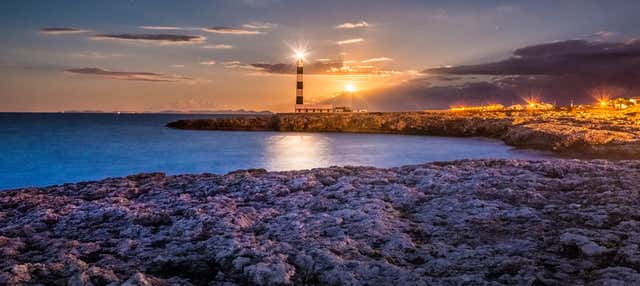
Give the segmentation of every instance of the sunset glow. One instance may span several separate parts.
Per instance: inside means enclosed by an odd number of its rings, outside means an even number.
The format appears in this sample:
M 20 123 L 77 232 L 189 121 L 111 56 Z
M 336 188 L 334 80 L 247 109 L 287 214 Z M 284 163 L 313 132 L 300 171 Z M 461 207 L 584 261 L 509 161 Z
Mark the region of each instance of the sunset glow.
M 351 83 L 349 83 L 344 86 L 344 90 L 347 92 L 355 92 L 357 91 L 357 87 L 353 84 Z
M 503 5 L 481 1 L 473 4 L 457 5 L 444 1 L 368 1 L 357 4 L 331 0 L 323 5 L 306 1 L 272 0 L 231 1 L 195 0 L 186 4 L 170 1 L 125 0 L 47 3 L 26 0 L 5 2 L 2 9 L 6 41 L 0 41 L 0 111 L 73 111 L 142 112 L 251 109 L 279 112 L 290 110 L 289 90 L 296 60 L 304 61 L 305 93 L 318 102 L 325 102 L 337 92 L 365 92 L 371 110 L 445 109 L 463 102 L 470 105 L 482 105 L 492 101 L 505 105 L 524 104 L 531 90 L 541 91 L 539 100 L 562 105 L 596 103 L 603 92 L 612 98 L 636 96 L 631 92 L 640 89 L 639 81 L 635 80 L 636 61 L 611 56 L 603 60 L 582 60 L 581 55 L 625 55 L 637 49 L 634 30 L 640 23 L 632 12 L 640 10 L 640 2 L 617 3 L 594 9 L 597 5 L 562 6 L 551 8 L 543 3 L 520 1 Z M 101 17 L 88 17 L 85 11 L 101 11 Z M 602 19 L 596 26 L 586 23 L 593 18 Z M 576 66 L 560 64 L 567 60 L 575 62 Z M 38 15 L 28 3 L 39 6 Z M 542 19 L 566 19 L 559 23 Z

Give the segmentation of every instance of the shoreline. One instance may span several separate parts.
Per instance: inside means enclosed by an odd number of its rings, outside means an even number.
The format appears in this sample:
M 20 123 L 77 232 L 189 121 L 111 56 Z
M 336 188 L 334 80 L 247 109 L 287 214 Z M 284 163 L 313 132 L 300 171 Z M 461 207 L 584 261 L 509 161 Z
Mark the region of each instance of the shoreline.
M 223 175 L 208 174 L 167 176 L 161 173 L 146 174 L 50 187 L 15 190 L 0 193 L 0 251 L 4 258 L 0 263 L 0 284 L 13 285 L 30 284 L 62 285 L 77 283 L 179 284 L 184 285 L 297 285 L 356 284 L 383 285 L 415 283 L 432 284 L 583 284 L 632 283 L 640 279 L 640 224 L 636 198 L 640 197 L 640 161 L 572 160 L 462 160 L 390 168 L 358 167 L 332 167 L 300 171 L 268 172 L 262 169 L 240 170 Z
M 577 156 L 581 158 L 622 159 L 640 159 L 640 126 L 636 117 L 621 115 L 610 118 L 601 114 L 595 114 L 560 111 L 537 111 L 445 112 L 415 112 L 308 114 L 285 113 L 262 116 L 244 116 L 231 118 L 178 120 L 165 125 L 170 128 L 190 130 L 260 131 L 331 132 L 423 135 L 455 137 L 483 137 L 502 140 L 505 144 L 520 148 L 550 151 L 563 156 Z

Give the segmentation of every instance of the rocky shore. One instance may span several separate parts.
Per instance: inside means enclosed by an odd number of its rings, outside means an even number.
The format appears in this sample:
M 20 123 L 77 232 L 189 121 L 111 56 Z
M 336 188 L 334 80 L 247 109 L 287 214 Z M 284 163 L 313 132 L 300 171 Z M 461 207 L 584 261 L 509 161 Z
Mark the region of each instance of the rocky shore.
M 574 161 L 465 160 L 385 169 L 366 167 L 335 167 L 303 171 L 269 172 L 262 170 L 237 171 L 222 176 L 212 174 L 167 176 L 157 173 L 42 188 L 34 188 L 0 192 L 0 285 L 613 285 L 638 285 L 640 278 L 640 161 Z M 407 122 L 405 127 L 396 126 L 389 129 L 410 130 L 423 128 L 420 122 Z M 498 123 L 489 125 L 481 132 L 504 132 Z M 477 132 L 458 127 L 457 132 Z
M 199 130 L 227 130 L 327 132 L 390 133 L 464 137 L 477 136 L 502 139 L 506 144 L 519 147 L 547 150 L 562 154 L 595 158 L 640 158 L 640 117 L 635 114 L 613 112 L 519 111 L 507 112 L 423 112 L 312 114 L 283 114 L 216 119 L 182 120 L 170 123 L 166 126 L 173 128 Z

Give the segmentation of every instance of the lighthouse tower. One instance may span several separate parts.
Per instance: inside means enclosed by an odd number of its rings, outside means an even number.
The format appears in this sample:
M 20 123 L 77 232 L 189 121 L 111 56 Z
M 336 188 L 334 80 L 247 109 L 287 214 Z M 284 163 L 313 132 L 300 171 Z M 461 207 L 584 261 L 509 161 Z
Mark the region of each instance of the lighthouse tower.
M 300 105 L 304 104 L 303 93 L 303 60 L 304 54 L 302 53 L 298 53 L 296 54 L 297 66 L 297 72 L 296 93 L 296 105 Z
M 294 57 L 296 60 L 297 75 L 296 80 L 296 102 L 294 112 L 299 113 L 325 113 L 334 112 L 333 105 L 321 104 L 305 104 L 303 96 L 303 64 L 305 56 L 305 51 L 301 49 L 293 51 L 295 52 Z

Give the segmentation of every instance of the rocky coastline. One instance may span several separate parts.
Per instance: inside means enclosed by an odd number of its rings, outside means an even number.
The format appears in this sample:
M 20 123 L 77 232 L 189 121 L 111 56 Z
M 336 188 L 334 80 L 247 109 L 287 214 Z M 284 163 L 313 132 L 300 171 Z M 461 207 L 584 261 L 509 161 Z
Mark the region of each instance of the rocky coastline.
M 384 169 L 369 167 L 334 167 L 302 171 L 270 172 L 263 170 L 242 170 L 223 175 L 208 174 L 169 176 L 157 173 L 48 187 L 0 192 L 0 285 L 515 285 L 633 285 L 640 280 L 640 161 L 570 160 L 540 161 L 499 160 L 464 160 Z
M 290 113 L 260 116 L 247 116 L 230 118 L 182 120 L 166 124 L 170 128 L 197 130 L 289 131 L 304 132 L 340 132 L 408 134 L 465 137 L 477 136 L 500 139 L 512 146 L 552 151 L 559 154 L 589 158 L 640 158 L 640 117 L 635 114 L 553 111 L 515 111 L 509 112 L 400 112 L 376 113 L 294 114 Z

